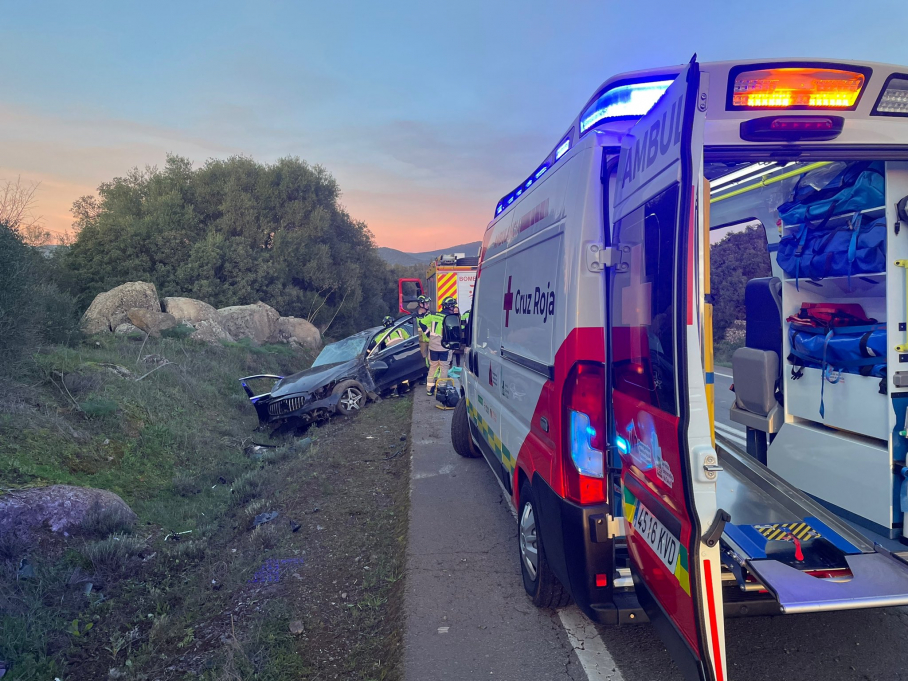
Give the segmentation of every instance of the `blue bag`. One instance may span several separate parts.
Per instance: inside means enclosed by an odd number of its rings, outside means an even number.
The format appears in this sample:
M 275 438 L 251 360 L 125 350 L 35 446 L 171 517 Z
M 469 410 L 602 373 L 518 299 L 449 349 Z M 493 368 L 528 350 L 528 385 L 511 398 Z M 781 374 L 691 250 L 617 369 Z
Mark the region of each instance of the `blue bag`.
M 879 218 L 869 221 L 858 213 L 850 222 L 832 229 L 812 228 L 807 222 L 794 233 L 780 239 L 777 254 L 777 263 L 788 275 L 797 279 L 804 278 L 819 280 L 826 277 L 885 272 L 885 256 L 887 224 L 885 218 Z
M 802 277 L 816 279 L 832 276 L 847 276 L 885 271 L 886 221 L 882 218 L 867 222 L 860 212 L 881 206 L 884 202 L 884 179 L 882 162 L 851 162 L 820 190 L 809 185 L 802 186 L 801 182 L 807 174 L 800 176 L 792 192 L 792 199 L 778 207 L 778 214 L 782 222 L 793 227 L 792 232 L 782 238 L 778 244 L 777 262 L 786 273 L 797 280 Z M 845 225 L 838 221 L 832 226 L 828 225 L 832 217 L 854 213 Z
M 801 175 L 792 192 L 792 199 L 778 207 L 779 218 L 787 225 L 796 225 L 824 220 L 832 216 L 865 210 L 884 205 L 884 185 L 883 162 L 860 162 L 850 163 L 821 189 L 817 189 L 809 185 L 802 187 L 801 182 L 809 173 Z
M 828 328 L 790 323 L 789 327 L 790 359 L 791 364 L 823 369 L 823 378 L 821 386 L 820 413 L 821 417 L 825 415 L 824 390 L 826 381 L 835 384 L 841 379 L 835 373 L 848 373 L 885 378 L 887 361 L 886 328 L 885 322 L 858 326 L 843 326 Z M 885 391 L 885 381 L 881 381 L 881 392 Z M 793 377 L 799 377 L 793 370 Z

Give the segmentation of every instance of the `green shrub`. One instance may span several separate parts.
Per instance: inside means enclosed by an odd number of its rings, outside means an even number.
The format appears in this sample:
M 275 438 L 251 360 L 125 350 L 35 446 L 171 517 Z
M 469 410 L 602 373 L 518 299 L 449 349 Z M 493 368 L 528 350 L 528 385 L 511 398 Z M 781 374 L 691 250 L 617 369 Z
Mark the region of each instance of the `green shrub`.
M 254 469 L 243 474 L 235 480 L 232 487 L 233 499 L 234 506 L 244 504 L 258 496 L 265 485 L 266 472 L 262 469 Z
M 191 334 L 195 332 L 195 328 L 187 324 L 182 323 L 172 328 L 162 330 L 161 334 L 163 337 L 181 340 L 188 338 Z
M 87 542 L 81 552 L 92 564 L 95 570 L 117 571 L 123 569 L 129 559 L 143 551 L 146 546 L 145 541 L 138 537 L 125 534 L 114 534 L 102 540 Z
M 115 534 L 131 533 L 136 518 L 122 506 L 114 506 L 103 508 L 96 502 L 87 511 L 82 521 L 80 528 L 84 534 L 103 539 Z
M 108 416 L 116 413 L 118 408 L 117 402 L 108 398 L 98 397 L 93 397 L 86 401 L 80 403 L 80 407 L 87 416 L 96 418 Z

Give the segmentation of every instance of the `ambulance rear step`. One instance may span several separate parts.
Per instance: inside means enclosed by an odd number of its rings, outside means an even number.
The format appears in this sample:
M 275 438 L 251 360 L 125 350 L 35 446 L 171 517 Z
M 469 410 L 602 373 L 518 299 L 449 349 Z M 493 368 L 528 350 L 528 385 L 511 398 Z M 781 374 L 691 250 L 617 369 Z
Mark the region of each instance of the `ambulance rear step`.
M 721 539 L 726 588 L 737 586 L 745 600 L 752 597 L 759 601 L 758 594 L 772 595 L 779 611 L 786 614 L 908 605 L 908 552 L 893 553 L 870 541 L 812 499 L 787 483 L 733 443 L 717 434 L 717 452 L 721 469 L 717 482 L 718 507 L 731 514 Z

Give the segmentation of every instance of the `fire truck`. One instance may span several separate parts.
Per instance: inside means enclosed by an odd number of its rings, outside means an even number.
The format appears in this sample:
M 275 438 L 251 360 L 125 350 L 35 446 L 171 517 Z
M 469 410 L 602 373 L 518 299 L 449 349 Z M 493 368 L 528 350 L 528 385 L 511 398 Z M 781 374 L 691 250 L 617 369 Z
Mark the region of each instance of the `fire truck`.
M 471 310 L 477 268 L 479 261 L 479 256 L 467 256 L 461 253 L 439 255 L 433 260 L 426 273 L 426 295 L 432 298 L 436 310 L 441 310 L 442 301 L 449 296 L 455 298 L 461 314 Z

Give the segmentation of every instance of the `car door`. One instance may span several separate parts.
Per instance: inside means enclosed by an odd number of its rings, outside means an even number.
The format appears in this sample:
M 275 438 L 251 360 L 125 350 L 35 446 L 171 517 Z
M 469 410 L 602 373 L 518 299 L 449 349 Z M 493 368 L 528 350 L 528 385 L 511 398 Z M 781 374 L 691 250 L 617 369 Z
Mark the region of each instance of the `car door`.
M 698 274 L 703 246 L 697 208 L 701 171 L 703 122 L 706 106 L 706 78 L 692 60 L 649 113 L 635 125 L 623 142 L 614 182 L 612 209 L 612 246 L 619 261 L 608 279 L 609 386 L 616 450 L 620 456 L 621 500 L 626 523 L 628 548 L 637 595 L 686 678 L 722 681 L 725 671 L 719 543 L 708 546 L 704 537 L 717 515 L 716 498 L 717 457 L 711 443 L 701 348 L 702 293 Z
M 407 338 L 391 345 L 373 351 L 368 360 L 376 386 L 379 391 L 392 387 L 398 383 L 419 374 L 421 370 L 425 369 L 425 361 L 419 350 L 418 339 L 413 318 L 409 316 L 398 321 L 391 329 L 391 336 L 395 330 L 401 329 L 407 333 Z

